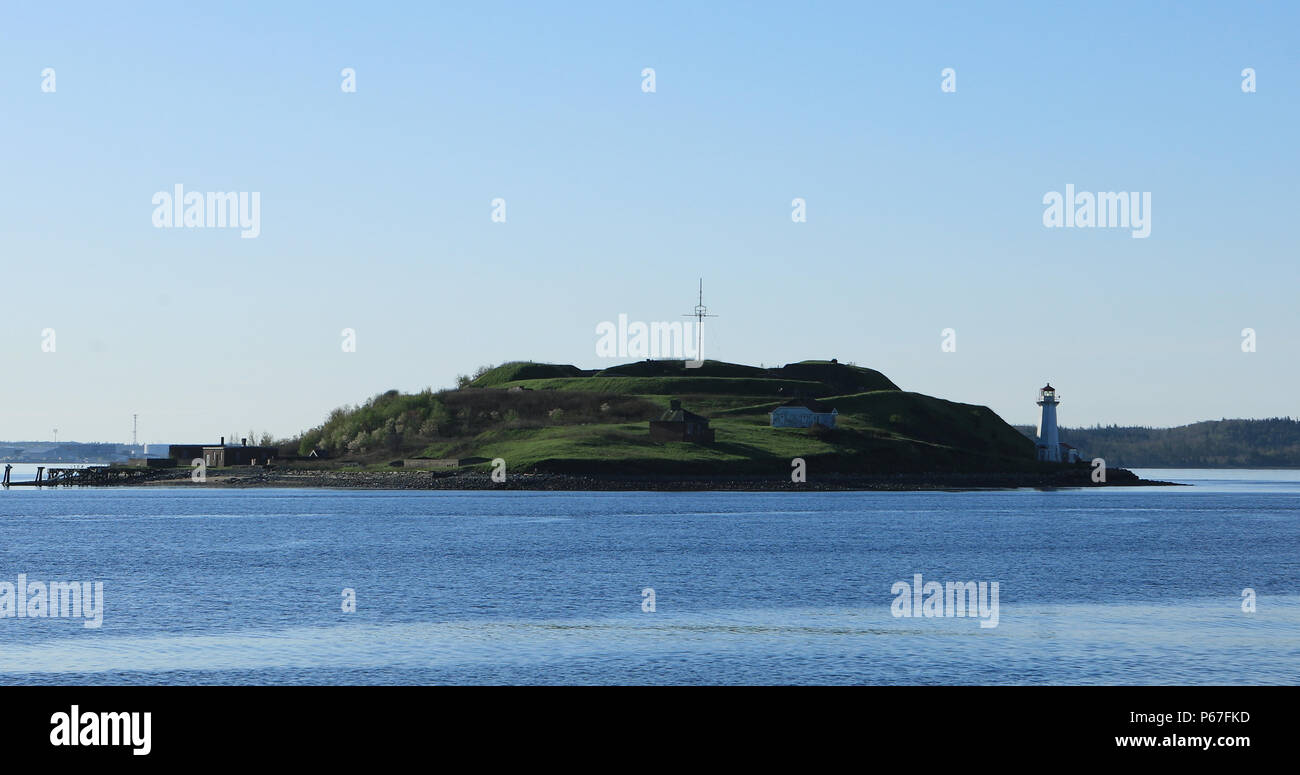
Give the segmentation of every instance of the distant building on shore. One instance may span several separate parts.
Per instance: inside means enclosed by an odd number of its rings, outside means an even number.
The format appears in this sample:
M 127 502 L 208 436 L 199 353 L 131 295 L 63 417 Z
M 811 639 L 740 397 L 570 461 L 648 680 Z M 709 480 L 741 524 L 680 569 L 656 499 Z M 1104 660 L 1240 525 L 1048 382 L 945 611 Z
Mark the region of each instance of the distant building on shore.
M 832 429 L 836 427 L 838 411 L 834 408 L 812 399 L 797 398 L 785 402 L 770 413 L 770 427 L 809 428 L 816 424 Z
M 277 447 L 248 446 L 246 437 L 239 445 L 226 445 L 225 437 L 221 437 L 220 444 L 200 446 L 200 454 L 193 456 L 202 459 L 207 467 L 219 467 L 266 464 L 276 457 L 278 452 Z M 191 445 L 174 445 L 170 448 L 185 453 L 193 449 Z M 182 459 L 184 463 L 189 464 L 190 460 Z
M 182 465 L 190 465 L 194 459 L 203 458 L 203 453 L 204 445 L 184 444 L 173 444 L 168 446 L 168 457 L 176 461 Z
M 712 443 L 715 438 L 715 431 L 709 427 L 709 419 L 686 410 L 682 408 L 680 400 L 674 399 L 670 401 L 670 409 L 665 412 L 659 420 L 649 422 L 651 439 L 661 441 L 683 441 L 699 443 Z

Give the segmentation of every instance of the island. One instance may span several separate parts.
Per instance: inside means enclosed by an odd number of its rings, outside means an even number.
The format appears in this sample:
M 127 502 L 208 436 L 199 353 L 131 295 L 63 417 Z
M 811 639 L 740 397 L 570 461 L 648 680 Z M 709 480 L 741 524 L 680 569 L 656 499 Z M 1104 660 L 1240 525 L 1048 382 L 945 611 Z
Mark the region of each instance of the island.
M 136 472 L 99 472 L 98 480 L 68 483 L 160 485 L 191 481 L 220 486 L 307 486 L 415 489 L 707 490 L 891 490 L 1154 485 L 1121 468 L 1109 468 L 1101 479 L 1089 461 L 1040 461 L 1034 442 L 989 409 L 903 390 L 877 370 L 833 360 L 807 360 L 770 368 L 717 361 L 645 360 L 591 371 L 568 365 L 519 361 L 483 368 L 453 389 L 415 393 L 383 392 L 359 405 L 335 409 L 322 424 L 274 447 L 176 445 L 170 467 L 153 460 Z M 196 454 L 207 456 L 201 478 L 195 473 Z

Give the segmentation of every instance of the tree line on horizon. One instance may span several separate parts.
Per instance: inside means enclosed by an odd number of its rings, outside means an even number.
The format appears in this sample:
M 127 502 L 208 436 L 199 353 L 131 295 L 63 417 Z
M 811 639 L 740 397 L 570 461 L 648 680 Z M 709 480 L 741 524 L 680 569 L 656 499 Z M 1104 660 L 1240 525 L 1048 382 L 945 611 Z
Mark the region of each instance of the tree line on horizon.
M 1104 458 L 1108 466 L 1154 468 L 1283 468 L 1300 467 L 1300 418 L 1279 417 L 1262 419 L 1226 419 L 1207 421 L 1171 428 L 1136 426 L 1101 425 L 1085 428 L 1063 427 L 1059 429 L 1060 440 L 1078 448 L 1083 459 Z M 1035 439 L 1036 428 L 1032 426 L 1017 426 L 1018 430 Z

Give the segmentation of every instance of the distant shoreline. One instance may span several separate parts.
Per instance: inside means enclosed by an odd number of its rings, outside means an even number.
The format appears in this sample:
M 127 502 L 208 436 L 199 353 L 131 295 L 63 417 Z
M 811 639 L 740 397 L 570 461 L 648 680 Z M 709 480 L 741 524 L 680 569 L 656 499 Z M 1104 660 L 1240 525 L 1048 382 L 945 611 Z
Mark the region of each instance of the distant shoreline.
M 135 487 L 190 486 L 205 488 L 297 488 L 406 490 L 618 491 L 735 491 L 758 492 L 835 491 L 938 491 L 1038 489 L 1143 486 L 1183 486 L 1168 482 L 1145 480 L 1124 469 L 1110 469 L 1105 483 L 1092 483 L 1089 469 L 1070 469 L 1047 473 L 924 473 L 868 475 L 852 474 L 826 474 L 798 483 L 756 475 L 732 476 L 605 475 L 544 473 L 513 473 L 503 482 L 494 482 L 488 473 L 473 471 L 451 472 L 409 471 L 343 471 L 248 467 L 210 470 L 204 483 L 192 483 L 190 469 L 170 469 L 155 471 L 135 481 L 109 485 Z

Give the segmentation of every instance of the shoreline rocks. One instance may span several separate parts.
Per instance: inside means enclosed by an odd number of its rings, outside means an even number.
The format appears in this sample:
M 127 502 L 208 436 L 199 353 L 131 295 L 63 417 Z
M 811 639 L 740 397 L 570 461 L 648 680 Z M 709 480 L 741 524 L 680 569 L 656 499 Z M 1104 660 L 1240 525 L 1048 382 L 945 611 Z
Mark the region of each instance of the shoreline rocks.
M 1125 469 L 1110 469 L 1106 483 L 1092 483 L 1089 470 L 1069 469 L 1044 473 L 921 473 L 869 475 L 827 473 L 800 484 L 756 475 L 672 477 L 661 475 L 609 475 L 540 473 L 511 473 L 505 482 L 493 482 L 487 472 L 402 471 L 345 471 L 251 468 L 210 471 L 205 483 L 191 485 L 189 469 L 160 471 L 154 476 L 113 486 L 148 486 L 251 487 L 420 490 L 627 491 L 751 491 L 755 492 L 850 491 L 1002 490 L 1026 488 L 1044 489 L 1131 486 L 1176 486 L 1171 483 L 1143 480 Z

